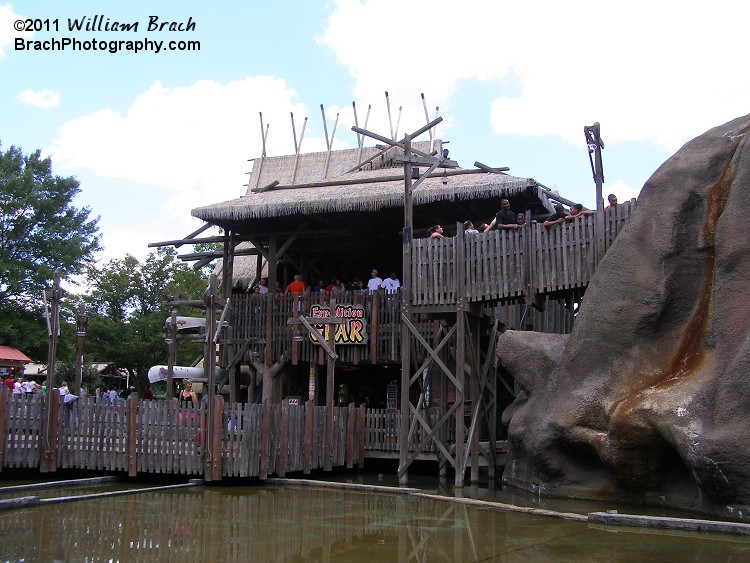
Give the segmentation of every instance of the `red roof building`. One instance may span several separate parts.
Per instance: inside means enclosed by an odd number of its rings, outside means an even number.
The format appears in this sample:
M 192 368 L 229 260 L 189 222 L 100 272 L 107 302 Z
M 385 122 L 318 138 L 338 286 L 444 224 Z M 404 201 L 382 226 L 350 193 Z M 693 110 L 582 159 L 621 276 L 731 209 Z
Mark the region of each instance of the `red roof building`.
M 7 368 L 2 371 L 6 371 L 10 367 L 20 368 L 32 360 L 15 348 L 8 346 L 0 346 L 0 368 Z

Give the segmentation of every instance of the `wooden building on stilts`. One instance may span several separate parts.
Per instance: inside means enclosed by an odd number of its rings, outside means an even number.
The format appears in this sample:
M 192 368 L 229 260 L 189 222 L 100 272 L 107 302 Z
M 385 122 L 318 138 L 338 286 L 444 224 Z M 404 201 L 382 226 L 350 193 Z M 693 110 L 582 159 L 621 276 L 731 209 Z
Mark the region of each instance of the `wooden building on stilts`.
M 467 475 L 475 481 L 483 464 L 492 478 L 498 463 L 498 410 L 510 403 L 517 390 L 494 366 L 497 335 L 508 328 L 567 333 L 571 330 L 575 312 L 598 261 L 630 213 L 632 203 L 548 229 L 531 222 L 551 215 L 557 202 L 570 203 L 531 178 L 520 178 L 478 163 L 468 170 L 457 166 L 430 131 L 439 119 L 397 142 L 358 128 L 359 146 L 354 149 L 308 153 L 290 155 L 255 158 L 245 196 L 193 209 L 192 215 L 223 230 L 222 278 L 208 314 L 221 324 L 207 323 L 218 354 L 206 360 L 229 373 L 229 402 L 300 403 L 308 400 L 327 407 L 326 442 L 336 405 L 366 403 L 367 456 L 399 458 L 399 481 L 406 484 L 410 467 L 415 460 L 436 460 L 441 477 L 452 470 L 459 488 Z M 500 208 L 501 197 L 509 199 L 513 212 L 525 214 L 526 226 L 520 230 L 466 233 L 463 222 L 489 223 Z M 368 291 L 367 282 L 374 268 L 383 280 L 394 273 L 402 285 L 396 292 Z M 308 287 L 302 294 L 283 291 L 298 274 Z M 441 224 L 445 238 L 427 238 L 428 228 Z M 261 277 L 267 277 L 268 294 L 253 292 Z M 363 147 L 363 136 L 375 137 L 382 145 Z M 170 243 L 199 242 L 204 239 L 190 237 Z M 189 254 L 184 259 L 200 260 L 207 255 Z M 411 141 L 429 131 L 429 141 Z

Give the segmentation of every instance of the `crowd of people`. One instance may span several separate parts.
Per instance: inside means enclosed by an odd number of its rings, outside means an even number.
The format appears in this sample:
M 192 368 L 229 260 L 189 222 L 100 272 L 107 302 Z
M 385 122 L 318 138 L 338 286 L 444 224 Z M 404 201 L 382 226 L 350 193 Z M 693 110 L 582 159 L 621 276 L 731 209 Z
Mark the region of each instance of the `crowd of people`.
M 116 404 L 121 400 L 127 399 L 129 395 L 137 391 L 133 385 L 120 390 L 113 386 L 99 385 L 92 391 L 89 385 L 80 388 L 77 393 L 70 390 L 67 381 L 62 381 L 57 390 L 61 401 L 68 403 L 74 398 L 79 398 L 91 396 Z M 38 383 L 29 375 L 18 375 L 12 367 L 7 376 L 0 375 L 0 384 L 7 388 L 9 394 L 24 394 L 28 396 L 39 394 L 44 397 L 47 391 L 46 382 Z M 147 384 L 143 393 L 143 400 L 154 400 L 153 390 Z
M 523 229 L 526 225 L 526 215 L 522 213 L 517 213 L 512 210 L 509 199 L 501 198 L 500 208 L 490 224 L 484 223 L 477 228 L 471 220 L 467 220 L 463 224 L 465 234 L 470 235 L 489 232 L 495 230 L 506 230 L 511 231 Z M 553 211 L 542 224 L 546 229 L 565 222 L 571 222 L 578 218 L 593 215 L 594 211 L 586 209 L 579 203 L 575 203 L 567 211 L 562 204 L 556 204 Z M 436 239 L 445 237 L 443 227 L 436 224 L 428 229 L 427 239 Z M 617 198 L 615 194 L 609 194 L 608 199 L 609 204 L 604 210 L 609 210 L 617 205 Z M 537 220 L 530 220 L 530 224 L 537 224 Z
M 293 294 L 316 293 L 323 292 L 335 295 L 336 293 L 348 291 L 360 291 L 368 294 L 379 293 L 385 293 L 390 294 L 397 293 L 401 285 L 397 272 L 391 272 L 389 276 L 384 279 L 379 276 L 377 269 L 372 269 L 369 278 L 366 283 L 360 277 L 355 277 L 350 281 L 345 282 L 339 277 L 333 278 L 327 283 L 320 278 L 312 287 L 306 284 L 299 274 L 295 274 L 293 280 L 282 290 L 281 283 L 276 283 L 276 294 Z M 267 278 L 262 278 L 258 284 L 250 287 L 247 291 L 254 294 L 265 294 L 269 292 Z

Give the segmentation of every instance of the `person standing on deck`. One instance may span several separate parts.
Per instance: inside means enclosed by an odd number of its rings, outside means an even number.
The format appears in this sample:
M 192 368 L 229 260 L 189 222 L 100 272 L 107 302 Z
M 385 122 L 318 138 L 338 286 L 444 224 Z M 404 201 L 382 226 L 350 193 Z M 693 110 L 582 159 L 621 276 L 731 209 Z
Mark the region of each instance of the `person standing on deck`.
M 588 210 L 584 210 L 582 204 L 578 203 L 572 206 L 569 214 L 564 218 L 568 221 L 571 221 L 577 217 L 590 216 L 594 214 L 594 211 Z
M 566 212 L 564 208 L 561 204 L 556 204 L 554 210 L 555 208 L 555 213 L 549 216 L 543 224 L 544 227 L 549 228 L 560 223 L 564 222 L 566 216 Z
M 288 294 L 290 293 L 295 294 L 302 294 L 305 289 L 305 285 L 301 278 L 299 274 L 294 274 L 294 280 L 287 285 L 285 293 Z
M 397 272 L 392 272 L 389 277 L 384 280 L 381 284 L 381 288 L 388 294 L 393 294 L 397 292 L 401 285 L 396 273 Z
M 609 205 L 604 208 L 604 211 L 610 210 L 617 206 L 618 204 L 617 196 L 614 194 L 609 194 L 607 198 L 608 200 Z
M 501 209 L 497 212 L 495 217 L 488 227 L 482 232 L 488 232 L 494 229 L 505 230 L 517 230 L 523 227 L 517 224 L 516 215 L 511 209 L 510 203 L 507 198 L 501 198 Z
M 468 220 L 463 223 L 464 229 L 465 234 L 479 234 L 472 221 Z
M 442 226 L 438 225 L 435 225 L 428 230 L 429 236 L 428 234 L 428 239 L 431 239 L 444 238 Z
M 377 269 L 373 269 L 371 272 L 371 277 L 367 285 L 369 294 L 375 293 L 379 291 L 383 281 L 378 275 Z

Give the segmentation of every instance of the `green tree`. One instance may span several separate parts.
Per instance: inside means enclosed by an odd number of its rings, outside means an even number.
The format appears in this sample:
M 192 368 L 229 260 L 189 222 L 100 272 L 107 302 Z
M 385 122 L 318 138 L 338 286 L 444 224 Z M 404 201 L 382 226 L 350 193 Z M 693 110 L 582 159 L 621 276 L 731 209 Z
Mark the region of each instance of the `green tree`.
M 167 357 L 165 342 L 165 321 L 172 311 L 167 303 L 167 296 L 177 294 L 186 299 L 199 299 L 207 284 L 200 274 L 175 258 L 175 251 L 161 248 L 157 253 L 151 253 L 143 263 L 129 254 L 122 259 L 114 259 L 99 268 L 90 268 L 88 272 L 89 293 L 80 299 L 85 306 L 89 319 L 86 342 L 86 354 L 88 358 L 112 363 L 115 367 L 127 370 L 133 381 L 144 384 L 148 369 L 152 366 L 166 363 Z M 179 361 L 191 362 L 202 350 L 200 345 L 181 344 L 178 348 Z M 193 314 L 203 315 L 203 311 L 197 311 Z
M 90 209 L 73 207 L 72 200 L 79 191 L 79 183 L 75 178 L 54 176 L 50 158 L 41 158 L 39 150 L 27 156 L 18 148 L 11 146 L 6 152 L 0 151 L 0 343 L 23 347 L 32 358 L 39 360 L 46 357 L 47 336 L 41 301 L 44 288 L 48 286 L 55 271 L 59 271 L 62 278 L 81 273 L 100 246 L 98 231 L 98 218 L 90 219 Z

